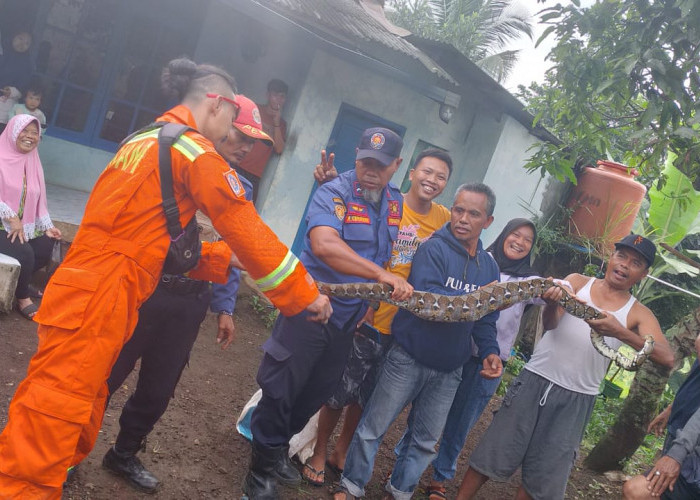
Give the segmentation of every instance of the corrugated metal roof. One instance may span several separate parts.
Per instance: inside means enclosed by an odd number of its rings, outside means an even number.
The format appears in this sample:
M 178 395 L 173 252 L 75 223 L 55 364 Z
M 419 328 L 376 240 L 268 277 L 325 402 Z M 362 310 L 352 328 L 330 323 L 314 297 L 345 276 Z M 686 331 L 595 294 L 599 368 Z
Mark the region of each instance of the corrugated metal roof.
M 391 65 L 396 65 L 396 51 L 418 62 L 432 74 L 455 85 L 458 83 L 441 67 L 425 53 L 403 38 L 391 32 L 361 6 L 358 0 L 249 0 L 268 8 L 293 20 L 307 29 L 323 36 L 328 42 L 340 44 Z M 391 49 L 391 52 L 376 51 L 376 45 Z

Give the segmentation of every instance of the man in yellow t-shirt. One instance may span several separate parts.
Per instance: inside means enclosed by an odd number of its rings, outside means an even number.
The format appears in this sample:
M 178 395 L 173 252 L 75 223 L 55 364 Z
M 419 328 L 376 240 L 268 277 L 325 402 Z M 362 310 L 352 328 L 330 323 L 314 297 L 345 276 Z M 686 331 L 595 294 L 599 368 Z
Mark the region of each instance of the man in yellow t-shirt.
M 340 473 L 344 465 L 347 450 L 362 412 L 362 406 L 369 398 L 373 389 L 381 359 L 391 340 L 390 331 L 392 320 L 398 308 L 382 302 L 376 312 L 371 308 L 358 326 L 353 343 L 353 348 L 340 384 L 333 395 L 320 411 L 317 440 L 312 457 L 304 464 L 303 477 L 312 485 L 321 486 L 324 482 L 328 441 L 334 430 L 345 406 L 348 406 L 342 431 L 336 442 L 335 450 L 327 463 L 332 470 Z M 407 279 L 410 273 L 413 257 L 419 245 L 450 220 L 450 210 L 432 201 L 443 192 L 452 171 L 452 159 L 447 152 L 437 149 L 427 149 L 419 154 L 409 175 L 412 185 L 404 196 L 403 212 L 397 237 L 393 244 L 391 258 L 386 267 L 391 273 Z M 333 166 L 332 154 L 328 164 L 316 166 L 315 178 L 320 182 L 324 182 L 337 175 Z

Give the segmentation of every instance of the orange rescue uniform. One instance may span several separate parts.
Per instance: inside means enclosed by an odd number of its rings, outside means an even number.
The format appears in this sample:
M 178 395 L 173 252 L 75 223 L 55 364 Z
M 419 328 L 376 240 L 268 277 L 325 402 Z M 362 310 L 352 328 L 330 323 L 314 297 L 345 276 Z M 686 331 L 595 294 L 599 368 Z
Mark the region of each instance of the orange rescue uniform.
M 79 463 L 92 449 L 101 423 L 107 394 L 106 381 L 117 356 L 136 326 L 139 306 L 152 294 L 159 277 L 170 240 L 163 211 L 158 163 L 157 131 L 139 134 L 121 148 L 98 179 L 87 204 L 83 220 L 68 254 L 48 285 L 37 316 L 39 347 L 29 364 L 27 376 L 18 387 L 9 409 L 9 420 L 0 437 L 0 499 L 59 499 L 69 466 Z M 252 203 L 245 200 L 239 179 L 206 138 L 190 130 L 172 146 L 173 185 L 183 228 L 198 208 L 204 212 L 264 292 L 284 315 L 296 315 L 318 298 L 318 290 L 305 268 L 259 217 Z M 229 251 L 223 244 L 205 248 L 201 264 L 188 274 L 195 279 L 225 280 Z M 197 127 L 188 108 L 180 104 L 158 119 Z

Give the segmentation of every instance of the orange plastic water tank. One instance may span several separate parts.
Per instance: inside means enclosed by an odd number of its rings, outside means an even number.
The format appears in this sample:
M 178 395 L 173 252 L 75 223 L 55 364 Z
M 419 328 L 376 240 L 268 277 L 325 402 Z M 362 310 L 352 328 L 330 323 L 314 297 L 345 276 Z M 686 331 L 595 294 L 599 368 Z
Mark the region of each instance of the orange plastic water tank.
M 569 232 L 573 235 L 586 237 L 602 243 L 606 247 L 610 249 L 614 243 L 630 232 L 646 191 L 646 187 L 633 179 L 639 172 L 622 164 L 609 161 L 599 160 L 596 167 L 585 167 L 579 177 L 578 182 L 571 194 L 567 205 L 573 212 L 569 221 Z

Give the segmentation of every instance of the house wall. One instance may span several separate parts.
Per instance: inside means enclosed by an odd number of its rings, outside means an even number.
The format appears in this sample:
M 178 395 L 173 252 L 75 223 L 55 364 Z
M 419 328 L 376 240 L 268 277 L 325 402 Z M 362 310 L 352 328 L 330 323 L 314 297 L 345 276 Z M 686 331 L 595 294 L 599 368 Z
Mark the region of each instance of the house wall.
M 526 151 L 536 140 L 516 121 L 490 106 L 487 101 L 467 88 L 463 89 L 461 104 L 448 125 L 438 117 L 439 104 L 400 82 L 349 60 L 313 46 L 314 41 L 290 31 L 282 24 L 273 29 L 227 5 L 212 1 L 205 16 L 195 55 L 196 60 L 221 65 L 236 77 L 240 91 L 259 102 L 264 102 L 266 82 L 271 78 L 280 77 L 290 85 L 290 93 L 284 114 L 289 124 L 286 151 L 279 157 L 274 156 L 263 177 L 258 208 L 263 217 L 289 246 L 293 242 L 313 184 L 311 172 L 328 140 L 336 120 L 341 104 L 345 103 L 406 127 L 403 155 L 405 160 L 393 180 L 398 185 L 403 180 L 417 144 L 421 140 L 450 151 L 454 160 L 454 172 L 439 202 L 449 206 L 456 187 L 464 182 L 483 181 L 492 186 L 497 194 L 496 222 L 483 241 L 490 241 L 508 219 L 527 214 L 517 203 L 525 199 L 534 207 L 540 204 L 542 187 L 538 186 L 539 176 L 526 174 L 521 167 L 528 155 Z M 53 137 L 45 137 L 40 146 L 47 182 L 89 192 L 113 154 Z
M 100 174 L 112 158 L 113 153 L 79 144 L 54 137 L 44 135 L 39 146 L 39 152 L 43 167 L 46 181 L 48 183 L 83 191 L 90 192 Z
M 311 58 L 298 57 L 309 49 L 291 33 L 279 30 L 271 32 L 257 21 L 236 11 L 230 6 L 212 1 L 205 16 L 194 57 L 196 61 L 221 65 L 235 76 L 240 91 L 259 102 L 265 102 L 266 86 L 269 79 L 277 77 L 284 79 L 291 87 L 286 113 L 293 113 L 296 101 L 295 97 L 305 78 Z M 43 136 L 39 149 L 48 183 L 89 192 L 107 163 L 111 160 L 114 153 L 51 136 Z M 244 57 L 244 53 L 256 53 L 260 55 L 254 59 Z M 270 166 L 274 168 L 274 158 Z
M 298 97 L 295 112 L 289 121 L 291 138 L 275 169 L 265 173 L 270 189 L 259 198 L 258 207 L 262 216 L 286 244 L 292 243 L 313 185 L 312 170 L 320 158 L 320 150 L 326 146 L 340 107 L 343 102 L 406 127 L 403 158 L 410 159 L 419 139 L 451 151 L 455 162 L 455 173 L 445 191 L 444 199 L 448 203 L 457 185 L 468 180 L 478 181 L 484 178 L 504 123 L 495 113 L 491 116 L 471 99 L 464 99 L 449 125 L 444 123 L 438 117 L 438 103 L 397 82 L 336 57 L 322 50 L 316 50 L 307 77 Z M 409 166 L 406 159 L 392 180 L 399 185 Z
M 484 178 L 482 182 L 490 186 L 495 192 L 497 201 L 494 213 L 494 222 L 488 229 L 483 232 L 482 240 L 487 246 L 495 239 L 509 220 L 516 217 L 530 218 L 535 213 L 539 213 L 546 187 L 546 178 L 542 178 L 539 172 L 528 173 L 523 167 L 532 153 L 528 151 L 531 146 L 540 142 L 534 136 L 530 135 L 527 129 L 514 119 L 508 116 L 504 118 L 505 124 Z
M 273 78 L 282 78 L 289 86 L 288 104 L 285 109 L 285 115 L 292 113 L 297 96 L 305 79 L 312 58 L 306 53 L 313 53 L 313 48 L 303 39 L 287 29 L 273 29 L 226 4 L 212 2 L 205 18 L 195 55 L 195 60 L 220 65 L 229 71 L 236 79 L 239 91 L 259 103 L 266 103 L 266 83 Z

